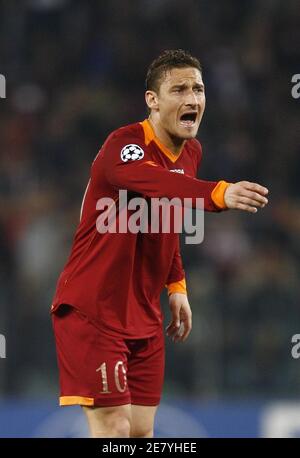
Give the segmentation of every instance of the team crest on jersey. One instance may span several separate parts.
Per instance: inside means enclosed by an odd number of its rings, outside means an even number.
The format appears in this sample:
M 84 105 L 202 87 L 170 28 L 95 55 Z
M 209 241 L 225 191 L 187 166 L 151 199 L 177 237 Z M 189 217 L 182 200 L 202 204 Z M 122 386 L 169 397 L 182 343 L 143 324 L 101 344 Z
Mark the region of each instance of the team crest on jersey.
M 126 162 L 131 161 L 139 160 L 143 158 L 144 157 L 144 153 L 143 149 L 139 146 L 135 144 L 128 144 L 122 148 L 121 153 L 120 153 L 122 161 Z

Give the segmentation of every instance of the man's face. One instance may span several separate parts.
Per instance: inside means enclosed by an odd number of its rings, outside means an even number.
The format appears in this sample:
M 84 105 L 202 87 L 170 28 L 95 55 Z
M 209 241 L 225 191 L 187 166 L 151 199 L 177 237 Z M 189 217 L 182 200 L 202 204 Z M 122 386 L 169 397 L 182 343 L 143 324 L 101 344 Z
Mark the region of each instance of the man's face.
M 181 139 L 188 139 L 196 136 L 205 108 L 205 97 L 204 86 L 201 73 L 198 69 L 191 67 L 177 68 L 172 69 L 166 73 L 164 78 L 161 83 L 158 93 L 156 93 L 156 99 L 157 103 L 156 108 L 159 119 L 160 127 L 166 131 L 170 136 Z

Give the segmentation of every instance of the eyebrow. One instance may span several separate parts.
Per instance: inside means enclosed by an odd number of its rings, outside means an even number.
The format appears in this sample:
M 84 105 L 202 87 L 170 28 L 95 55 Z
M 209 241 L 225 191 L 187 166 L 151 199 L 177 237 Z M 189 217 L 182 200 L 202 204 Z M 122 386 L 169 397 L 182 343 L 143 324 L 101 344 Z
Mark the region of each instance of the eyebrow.
M 187 87 L 187 84 L 185 83 L 181 83 L 183 84 L 176 84 L 172 86 L 171 85 L 171 90 L 174 89 L 179 89 Z M 195 83 L 193 86 L 193 88 L 204 88 L 204 84 L 202 83 Z

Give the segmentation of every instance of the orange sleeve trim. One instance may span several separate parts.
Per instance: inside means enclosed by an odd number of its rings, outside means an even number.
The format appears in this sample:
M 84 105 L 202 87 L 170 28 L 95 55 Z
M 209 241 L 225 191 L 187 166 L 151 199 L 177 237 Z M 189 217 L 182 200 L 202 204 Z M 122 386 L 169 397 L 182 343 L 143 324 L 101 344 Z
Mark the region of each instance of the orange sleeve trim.
M 60 406 L 75 405 L 94 406 L 94 398 L 83 397 L 79 396 L 63 396 L 59 398 L 59 404 Z
M 211 198 L 216 206 L 220 208 L 221 209 L 226 209 L 227 207 L 224 200 L 224 195 L 227 188 L 227 187 L 231 184 L 223 180 L 222 180 L 217 183 L 211 194 Z
M 185 278 L 181 280 L 176 282 L 171 283 L 165 286 L 168 288 L 168 295 L 175 293 L 180 293 L 187 294 L 187 291 Z

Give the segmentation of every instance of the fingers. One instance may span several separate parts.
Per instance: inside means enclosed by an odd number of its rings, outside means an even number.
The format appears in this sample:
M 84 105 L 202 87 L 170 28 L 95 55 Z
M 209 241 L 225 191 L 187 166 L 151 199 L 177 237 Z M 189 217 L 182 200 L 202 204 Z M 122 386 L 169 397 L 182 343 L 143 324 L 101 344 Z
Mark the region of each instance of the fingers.
M 168 326 L 167 325 L 166 331 L 167 335 L 171 337 L 172 339 L 177 334 L 180 328 L 180 322 L 179 307 L 173 307 L 172 310 L 172 319 Z
M 241 196 L 238 200 L 237 204 L 243 204 L 247 206 L 258 207 L 263 209 L 268 202 L 268 200 L 264 197 L 260 196 L 260 198 L 256 197 L 258 195 L 255 193 L 252 194 L 247 191 L 247 196 Z
M 180 342 L 184 342 L 188 337 L 190 333 L 192 328 L 191 317 L 190 318 L 190 319 L 183 322 L 182 322 L 179 330 L 177 334 L 173 339 L 175 343 Z
M 174 340 L 175 335 L 176 336 L 180 329 L 180 322 L 175 322 L 172 320 L 169 324 L 166 329 L 166 334 Z
M 251 205 L 257 205 L 263 208 L 268 202 L 268 199 L 260 194 L 256 192 L 253 192 L 246 190 L 242 192 L 242 196 L 241 200 L 243 200 L 242 204 L 243 203 L 245 203 Z
M 242 210 L 247 211 L 251 213 L 256 213 L 258 210 L 258 208 L 264 208 L 268 203 L 268 199 L 263 195 L 256 191 L 260 189 L 262 193 L 269 190 L 253 183 L 249 183 L 255 191 L 251 191 L 247 189 L 243 189 L 239 198 L 237 204 L 236 208 Z
M 266 196 L 269 192 L 269 190 L 267 188 L 256 183 L 245 181 L 240 182 L 240 183 L 244 188 L 248 190 L 253 191 L 263 196 Z
M 228 208 L 241 210 L 250 212 L 251 213 L 256 213 L 258 210 L 258 208 L 264 208 L 268 203 L 267 195 L 269 191 L 268 189 L 256 183 L 246 181 L 242 181 L 237 183 L 230 185 L 225 192 L 224 197 L 225 202 Z
M 177 321 L 173 319 L 169 324 L 166 329 L 166 332 L 167 336 L 171 337 L 172 339 L 175 343 L 180 342 L 184 342 L 187 338 L 191 331 L 192 327 L 192 315 L 190 314 L 185 314 L 185 316 L 181 318 L 180 322 Z
M 244 204 L 238 204 L 234 207 L 238 210 L 242 210 L 245 211 L 252 213 L 257 213 L 258 210 L 257 207 L 252 206 Z
M 191 331 L 192 327 L 192 313 L 190 312 L 191 313 L 186 313 L 182 322 L 183 324 L 183 332 L 179 341 L 184 342 L 187 338 Z

